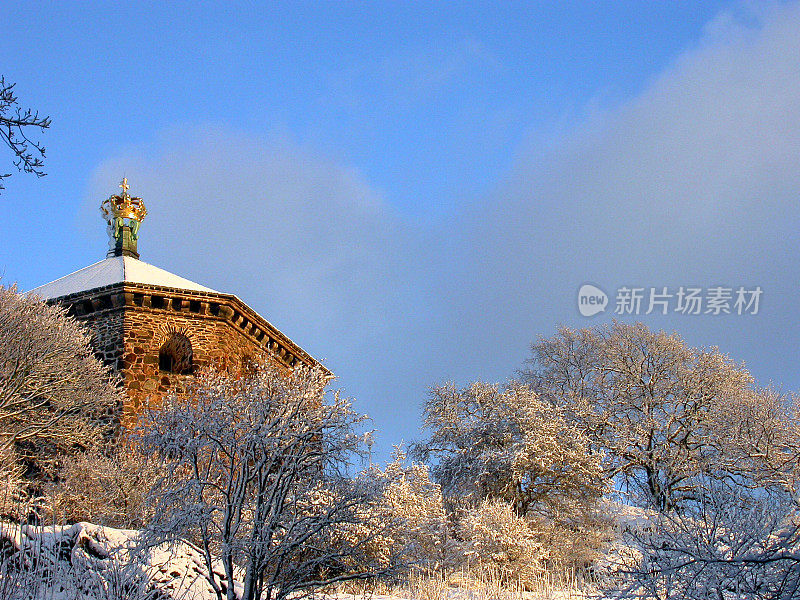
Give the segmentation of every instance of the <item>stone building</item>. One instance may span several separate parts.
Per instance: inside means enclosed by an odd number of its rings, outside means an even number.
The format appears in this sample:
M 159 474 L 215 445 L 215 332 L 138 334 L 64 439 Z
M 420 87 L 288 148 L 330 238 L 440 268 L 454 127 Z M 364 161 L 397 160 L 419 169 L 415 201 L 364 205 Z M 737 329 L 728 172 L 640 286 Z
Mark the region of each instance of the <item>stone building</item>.
M 137 247 L 139 227 L 147 212 L 142 199 L 129 195 L 127 180 L 122 179 L 122 194 L 112 196 L 102 203 L 101 210 L 108 226 L 110 248 L 105 259 L 32 290 L 33 294 L 68 307 L 69 313 L 89 327 L 97 355 L 121 374 L 128 396 L 123 412 L 123 422 L 131 422 L 145 405 L 155 405 L 169 390 L 182 388 L 186 379 L 204 367 L 213 365 L 235 373 L 246 369 L 254 360 L 265 356 L 289 370 L 298 365 L 312 366 L 318 364 L 309 354 L 234 295 L 216 291 L 139 260 Z

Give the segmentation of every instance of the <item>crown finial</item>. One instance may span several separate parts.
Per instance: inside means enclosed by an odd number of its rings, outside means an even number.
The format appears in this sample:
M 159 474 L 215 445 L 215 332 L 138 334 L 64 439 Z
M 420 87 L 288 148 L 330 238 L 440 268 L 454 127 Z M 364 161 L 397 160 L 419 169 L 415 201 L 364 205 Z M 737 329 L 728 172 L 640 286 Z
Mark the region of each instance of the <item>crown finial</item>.
M 141 222 L 148 213 L 142 199 L 138 197 L 133 197 L 128 193 L 129 185 L 125 176 L 119 186 L 122 190 L 121 194 L 111 196 L 101 203 L 100 209 L 102 216 L 108 225 L 109 243 L 109 248 L 108 256 L 131 256 L 135 258 L 139 257 L 137 249 L 138 232 Z

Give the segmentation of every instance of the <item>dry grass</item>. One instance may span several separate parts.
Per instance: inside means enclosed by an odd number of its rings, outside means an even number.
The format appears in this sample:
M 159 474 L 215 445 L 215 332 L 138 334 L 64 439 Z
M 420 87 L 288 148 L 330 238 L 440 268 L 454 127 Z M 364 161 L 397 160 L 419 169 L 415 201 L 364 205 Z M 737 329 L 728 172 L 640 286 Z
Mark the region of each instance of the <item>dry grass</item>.
M 544 572 L 533 580 L 527 580 L 524 586 L 521 581 L 507 581 L 494 576 L 489 572 L 482 572 L 477 577 L 474 569 L 463 568 L 452 572 L 412 570 L 403 580 L 391 583 L 383 582 L 350 582 L 325 591 L 325 596 L 350 597 L 354 599 L 388 597 L 412 600 L 587 600 L 598 597 L 595 586 L 576 577 L 574 573 L 554 573 Z

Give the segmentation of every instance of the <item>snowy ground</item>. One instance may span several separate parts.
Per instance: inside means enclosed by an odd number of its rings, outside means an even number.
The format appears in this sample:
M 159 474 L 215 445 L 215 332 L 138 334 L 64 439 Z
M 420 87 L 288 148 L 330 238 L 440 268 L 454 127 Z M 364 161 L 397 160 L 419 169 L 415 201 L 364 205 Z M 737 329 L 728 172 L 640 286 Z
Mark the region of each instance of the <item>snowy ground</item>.
M 102 527 L 87 523 L 79 523 L 69 526 L 40 527 L 2 523 L 0 527 L 4 571 L 0 583 L 0 596 L 7 600 L 34 598 L 53 600 L 94 599 L 99 600 L 144 599 L 217 600 L 209 580 L 201 551 L 193 545 L 183 542 L 170 546 L 162 545 L 147 549 L 141 549 L 140 532 Z M 214 568 L 215 581 L 223 590 L 228 589 L 222 567 Z
M 217 600 L 209 578 L 201 549 L 185 542 L 142 549 L 140 532 L 103 527 L 87 523 L 79 523 L 69 526 L 38 527 L 0 522 L 0 597 L 4 600 L 201 600 Z M 462 582 L 460 587 L 423 579 L 387 594 L 335 594 L 336 600 L 361 600 L 366 597 L 372 600 L 600 600 L 603 596 L 596 591 L 576 589 L 574 585 L 558 587 L 544 583 L 539 590 L 527 592 L 512 592 L 484 585 L 472 585 Z M 215 583 L 223 590 L 227 590 L 227 582 L 220 564 L 214 566 Z M 237 592 L 241 592 L 240 585 L 234 584 Z

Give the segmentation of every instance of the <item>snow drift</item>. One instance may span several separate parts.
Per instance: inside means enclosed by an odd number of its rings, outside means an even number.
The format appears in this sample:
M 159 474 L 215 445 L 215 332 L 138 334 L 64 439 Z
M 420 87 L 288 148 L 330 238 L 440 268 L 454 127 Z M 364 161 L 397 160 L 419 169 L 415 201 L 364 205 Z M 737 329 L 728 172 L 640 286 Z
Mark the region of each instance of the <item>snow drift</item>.
M 210 582 L 205 559 L 201 550 L 190 543 L 180 542 L 147 547 L 140 531 L 115 529 L 82 522 L 67 526 L 37 526 L 0 523 L 0 597 L 9 600 L 35 599 L 68 600 L 217 600 Z M 212 574 L 218 586 L 227 591 L 228 585 L 222 567 L 216 564 Z M 237 583 L 233 583 L 238 597 L 241 591 Z

